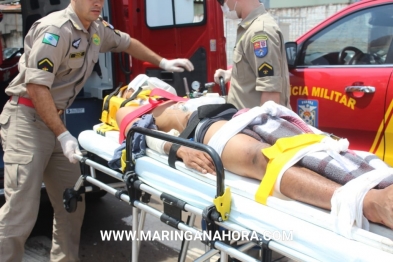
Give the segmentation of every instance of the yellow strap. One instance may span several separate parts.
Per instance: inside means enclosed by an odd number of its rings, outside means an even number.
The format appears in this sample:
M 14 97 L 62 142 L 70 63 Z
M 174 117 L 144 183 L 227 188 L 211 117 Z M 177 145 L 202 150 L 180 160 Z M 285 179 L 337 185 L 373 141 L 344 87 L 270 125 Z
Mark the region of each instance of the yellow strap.
M 103 124 L 97 128 L 96 133 L 100 134 L 101 135 L 105 136 L 105 133 L 108 131 L 117 130 L 119 129 L 114 128 L 114 127 L 107 124 Z
M 313 144 L 318 143 L 325 137 L 324 135 L 308 134 L 297 135 L 297 136 L 282 138 L 278 139 L 274 145 L 268 148 L 262 149 L 262 152 L 269 160 L 265 174 L 257 191 L 255 195 L 255 201 L 262 204 L 266 205 L 267 198 L 273 194 L 273 189 L 278 176 L 280 172 L 286 163 L 292 159 L 298 151 L 309 146 Z
M 121 169 L 123 173 L 124 173 L 126 166 L 126 153 L 127 153 L 125 149 L 123 149 L 122 152 L 120 160 L 121 164 Z
M 220 213 L 223 220 L 228 220 L 231 206 L 231 192 L 229 187 L 227 187 L 223 195 L 216 198 L 213 201 L 218 212 Z

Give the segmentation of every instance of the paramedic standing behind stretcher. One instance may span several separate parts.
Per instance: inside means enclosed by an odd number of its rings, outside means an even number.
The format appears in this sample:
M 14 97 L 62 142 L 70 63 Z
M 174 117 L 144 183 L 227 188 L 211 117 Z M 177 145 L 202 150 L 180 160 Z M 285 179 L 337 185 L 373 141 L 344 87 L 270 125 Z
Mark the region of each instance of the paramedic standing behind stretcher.
M 283 36 L 277 24 L 274 19 L 266 10 L 263 4 L 256 0 L 218 0 L 226 18 L 236 20 L 241 18 L 242 20 L 238 26 L 236 44 L 233 54 L 233 65 L 232 69 L 225 70 L 221 69 L 216 70 L 214 77 L 215 82 L 219 84 L 219 77 L 223 77 L 225 83 L 231 80 L 227 103 L 235 105 L 238 109 L 247 108 L 251 108 L 261 105 L 267 101 L 271 100 L 286 107 L 290 108 L 289 100 L 290 94 L 289 75 L 284 42 Z
M 117 30 L 99 17 L 105 0 L 71 0 L 70 5 L 64 10 L 52 13 L 33 24 L 25 39 L 24 48 L 25 52 L 19 63 L 19 74 L 7 87 L 6 92 L 10 97 L 0 116 L 2 146 L 4 150 L 5 176 L 5 192 L 6 202 L 0 210 L 0 261 L 22 261 L 25 243 L 34 225 L 38 214 L 41 183 L 44 181 L 54 212 L 53 236 L 51 254 L 51 261 L 78 261 L 80 233 L 84 212 L 84 203 L 80 203 L 75 213 L 69 213 L 63 208 L 62 195 L 65 189 L 73 186 L 80 175 L 80 168 L 73 156 L 74 153 L 80 153 L 77 140 L 68 132 L 62 121 L 61 114 L 70 106 L 90 75 L 100 52 L 125 52 L 138 59 L 146 61 L 172 72 L 180 72 L 186 69 L 192 71 L 194 67 L 188 59 L 165 60 L 135 39 Z

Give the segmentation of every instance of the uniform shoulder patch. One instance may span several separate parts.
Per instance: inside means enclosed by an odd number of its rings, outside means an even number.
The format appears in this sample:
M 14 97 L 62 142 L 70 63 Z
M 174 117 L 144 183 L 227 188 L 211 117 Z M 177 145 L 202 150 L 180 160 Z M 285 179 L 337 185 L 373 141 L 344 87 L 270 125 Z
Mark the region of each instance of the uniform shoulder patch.
M 42 70 L 45 71 L 52 73 L 53 73 L 54 65 L 52 61 L 49 58 L 45 58 L 37 62 L 37 68 Z
M 261 64 L 258 69 L 258 77 L 274 76 L 274 70 L 273 66 L 272 66 L 268 63 L 265 62 Z
M 267 42 L 268 40 L 268 36 L 264 34 L 257 34 L 259 35 L 255 35 L 252 39 L 251 37 L 251 42 L 253 45 L 255 55 L 259 58 L 261 58 L 265 57 L 268 53 L 268 46 Z
M 105 27 L 109 27 L 110 29 L 114 30 L 114 29 L 113 25 L 109 24 L 107 21 L 103 20 L 102 21 L 102 22 Z
M 45 33 L 43 38 L 42 43 L 56 47 L 57 47 L 58 42 L 60 38 L 61 37 L 55 34 L 49 33 Z
M 107 22 L 108 21 L 102 20 L 102 22 L 104 26 L 109 28 L 115 32 L 115 34 L 118 34 L 116 35 L 121 36 L 120 33 L 120 31 L 114 28 L 115 27 Z

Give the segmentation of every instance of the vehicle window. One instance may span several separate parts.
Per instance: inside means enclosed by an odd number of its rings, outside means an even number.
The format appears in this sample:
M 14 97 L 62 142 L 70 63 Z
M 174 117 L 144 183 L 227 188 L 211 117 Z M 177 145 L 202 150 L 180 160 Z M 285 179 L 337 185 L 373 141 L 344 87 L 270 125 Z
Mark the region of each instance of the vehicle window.
M 371 65 L 384 64 L 393 38 L 393 4 L 388 4 L 366 9 L 349 15 L 342 19 L 327 27 L 317 34 L 313 36 L 305 42 L 300 58 L 300 65 L 358 65 L 365 64 Z
M 204 0 L 146 0 L 146 9 L 147 25 L 152 28 L 157 27 L 166 27 L 184 25 L 184 24 L 201 23 L 204 19 Z

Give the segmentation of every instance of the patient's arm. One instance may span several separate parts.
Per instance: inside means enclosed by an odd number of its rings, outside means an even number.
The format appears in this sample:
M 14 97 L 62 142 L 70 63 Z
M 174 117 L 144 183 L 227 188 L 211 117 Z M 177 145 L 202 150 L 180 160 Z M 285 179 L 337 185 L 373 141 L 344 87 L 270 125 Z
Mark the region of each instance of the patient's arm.
M 198 150 L 183 146 L 180 146 L 177 152 L 177 157 L 181 158 L 187 167 L 194 169 L 202 173 L 210 173 L 215 175 L 215 168 L 212 160 L 208 154 L 204 152 Z M 168 142 L 164 144 L 164 150 L 166 154 L 169 154 L 170 147 L 172 146 L 172 143 Z
M 194 169 L 202 173 L 208 173 L 215 174 L 215 170 L 213 162 L 209 155 L 201 151 L 186 147 L 180 146 L 176 153 L 177 157 L 182 159 L 186 166 Z M 152 137 L 150 136 L 146 136 L 146 143 L 149 148 L 161 154 L 169 154 L 170 149 L 172 145 L 172 143 L 166 141 L 161 139 Z M 168 132 L 166 134 L 174 136 L 179 136 L 179 131 L 173 129 Z M 165 132 L 155 130 L 158 132 L 166 133 Z

